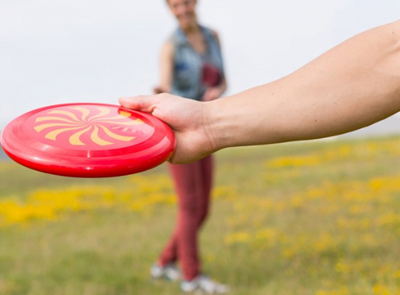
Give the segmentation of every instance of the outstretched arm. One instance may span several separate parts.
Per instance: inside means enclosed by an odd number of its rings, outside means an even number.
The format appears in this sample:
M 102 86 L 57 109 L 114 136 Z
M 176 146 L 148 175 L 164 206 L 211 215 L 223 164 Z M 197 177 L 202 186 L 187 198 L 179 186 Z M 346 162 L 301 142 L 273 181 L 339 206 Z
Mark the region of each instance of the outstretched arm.
M 327 52 L 293 73 L 277 81 L 235 95 L 228 100 L 216 101 L 216 108 L 223 112 L 213 115 L 218 117 L 216 127 L 212 128 L 218 147 L 237 145 L 274 143 L 288 141 L 310 139 L 331 136 L 347 132 L 364 127 L 389 116 L 400 110 L 400 22 L 379 27 L 360 34 L 346 41 Z M 241 138 L 235 138 L 235 134 L 242 134 Z
M 120 103 L 124 106 L 149 112 L 168 123 L 177 132 L 177 149 L 171 161 L 178 163 L 191 161 L 222 148 L 243 145 L 266 144 L 325 137 L 345 133 L 370 125 L 400 111 L 400 22 L 398 21 L 362 33 L 342 43 L 293 73 L 278 80 L 226 98 L 205 103 L 184 100 L 170 95 L 126 98 L 120 99 Z

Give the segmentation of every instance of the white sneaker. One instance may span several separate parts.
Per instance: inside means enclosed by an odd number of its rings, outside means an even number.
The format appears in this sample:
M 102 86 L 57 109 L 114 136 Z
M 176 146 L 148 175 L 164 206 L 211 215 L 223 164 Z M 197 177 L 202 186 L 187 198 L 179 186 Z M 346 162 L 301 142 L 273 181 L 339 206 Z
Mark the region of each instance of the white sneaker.
M 168 264 L 163 267 L 157 264 L 153 264 L 150 270 L 151 276 L 154 279 L 158 279 L 165 278 L 168 280 L 172 281 L 176 281 L 180 279 L 181 277 L 180 271 L 175 264 L 171 263 L 169 264 Z
M 216 282 L 211 280 L 211 279 L 204 275 L 198 275 L 197 277 L 190 281 L 182 281 L 180 287 L 182 292 L 187 293 L 196 292 L 194 291 L 199 291 L 203 292 L 207 294 L 224 294 L 229 292 L 230 288 L 227 286 Z

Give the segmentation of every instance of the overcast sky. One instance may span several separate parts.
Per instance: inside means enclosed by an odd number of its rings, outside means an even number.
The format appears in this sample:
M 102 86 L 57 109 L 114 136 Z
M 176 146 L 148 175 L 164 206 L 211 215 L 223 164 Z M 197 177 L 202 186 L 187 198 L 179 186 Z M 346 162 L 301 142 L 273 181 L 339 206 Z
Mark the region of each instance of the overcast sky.
M 158 58 L 160 46 L 176 25 L 163 0 L 0 0 L 0 126 L 26 111 L 47 105 L 69 102 L 93 102 L 116 103 L 119 96 L 149 93 L 158 80 Z M 258 0 L 198 0 L 198 12 L 200 22 L 217 30 L 221 36 L 229 86 L 228 94 L 233 93 L 274 80 L 293 71 L 342 41 L 364 30 L 399 19 L 400 0 L 282 0 L 278 1 Z

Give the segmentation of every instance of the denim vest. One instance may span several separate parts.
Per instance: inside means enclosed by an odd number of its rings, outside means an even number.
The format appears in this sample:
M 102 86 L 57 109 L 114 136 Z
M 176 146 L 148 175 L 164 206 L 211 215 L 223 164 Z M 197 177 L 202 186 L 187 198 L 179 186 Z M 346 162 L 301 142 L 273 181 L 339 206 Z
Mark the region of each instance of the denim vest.
M 224 77 L 223 63 L 221 51 L 216 39 L 210 29 L 200 26 L 207 48 L 206 53 L 200 54 L 193 49 L 182 30 L 179 28 L 173 33 L 169 40 L 174 45 L 174 60 L 173 75 L 171 91 L 172 94 L 195 100 L 201 100 L 207 87 L 202 82 L 202 66 L 204 62 L 210 63 L 217 68 L 221 77 Z

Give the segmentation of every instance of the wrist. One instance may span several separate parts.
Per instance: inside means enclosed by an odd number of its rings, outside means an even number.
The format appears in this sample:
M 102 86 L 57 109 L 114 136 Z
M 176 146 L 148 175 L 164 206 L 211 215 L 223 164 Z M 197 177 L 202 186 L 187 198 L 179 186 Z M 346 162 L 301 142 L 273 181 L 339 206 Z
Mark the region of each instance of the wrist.
M 224 112 L 220 105 L 219 100 L 215 100 L 204 103 L 204 128 L 210 143 L 211 150 L 210 152 L 212 153 L 229 146 L 228 141 L 228 133 L 227 135 L 228 130 L 225 125 L 224 120 Z

